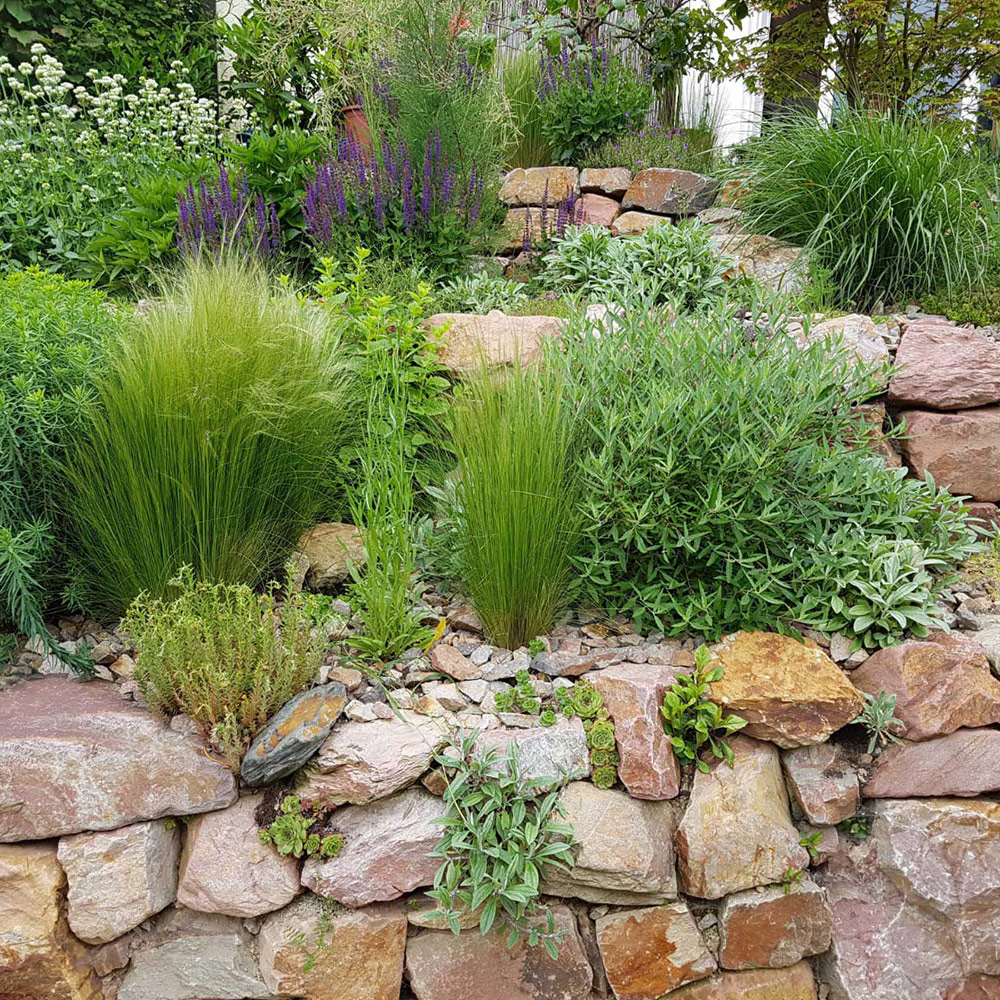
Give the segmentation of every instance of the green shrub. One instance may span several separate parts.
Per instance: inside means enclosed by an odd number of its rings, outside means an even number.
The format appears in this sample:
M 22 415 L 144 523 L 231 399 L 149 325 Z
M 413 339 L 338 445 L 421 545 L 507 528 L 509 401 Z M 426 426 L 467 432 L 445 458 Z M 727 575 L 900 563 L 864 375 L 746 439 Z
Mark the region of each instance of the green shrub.
M 688 127 L 665 127 L 658 123 L 637 122 L 630 124 L 624 132 L 607 140 L 599 145 L 588 148 L 581 161 L 582 167 L 625 167 L 634 174 L 649 167 L 677 168 L 708 174 L 714 169 L 715 136 L 710 128 Z
M 556 818 L 564 813 L 559 803 L 560 776 L 532 779 L 522 776 L 516 743 L 511 743 L 506 758 L 498 759 L 495 746 L 475 753 L 476 732 L 455 741 L 452 748 L 435 759 L 450 775 L 444 797 L 449 813 L 435 822 L 446 828 L 432 855 L 444 859 L 427 894 L 441 904 L 452 932 L 458 935 L 462 910 L 479 912 L 481 934 L 495 930 L 506 935 L 509 948 L 524 936 L 531 947 L 541 944 L 554 960 L 558 955 L 558 938 L 551 911 L 543 910 L 539 903 L 540 881 L 548 872 L 569 870 L 573 865 L 572 830 Z
M 703 645 L 698 648 L 695 655 L 696 664 L 692 675 L 679 674 L 665 695 L 661 708 L 664 729 L 670 738 L 671 745 L 681 764 L 695 763 L 700 771 L 707 773 L 710 768 L 703 755 L 708 750 L 716 759 L 724 759 L 732 767 L 734 759 L 733 752 L 725 737 L 747 726 L 746 720 L 735 715 L 724 715 L 719 705 L 707 699 L 711 683 L 721 679 L 723 672 L 722 665 L 709 669 L 711 656 L 708 647 Z
M 542 106 L 539 94 L 540 66 L 538 54 L 532 51 L 521 51 L 502 65 L 502 77 L 505 96 L 513 118 L 512 127 L 517 136 L 508 148 L 505 159 L 508 168 L 546 166 L 552 164 L 552 154 L 543 132 L 542 115 Z
M 71 436 L 80 429 L 95 402 L 97 382 L 103 377 L 105 340 L 123 330 L 128 318 L 85 284 L 33 269 L 0 277 L 0 622 L 8 622 L 24 633 L 49 636 L 42 623 L 42 612 L 57 607 L 66 578 L 64 569 L 73 546 L 63 512 L 66 485 L 59 465 Z
M 946 291 L 936 291 L 921 298 L 921 306 L 925 312 L 945 315 L 952 321 L 959 324 L 971 323 L 977 326 L 1000 325 L 1000 284 L 992 283 L 982 286 L 975 286 L 957 289 L 950 293 Z
M 632 123 L 642 121 L 652 102 L 652 89 L 629 67 L 596 46 L 591 52 L 571 56 L 565 43 L 559 58 L 544 54 L 541 70 L 541 131 L 551 150 L 554 162 L 564 164 L 578 163 L 588 150 L 621 133 Z
M 143 319 L 124 330 L 111 351 L 99 390 L 101 407 L 67 458 L 68 506 L 76 534 L 82 593 L 89 607 L 121 612 L 140 591 L 163 599 L 178 565 L 191 565 L 198 580 L 257 584 L 283 559 L 300 534 L 331 504 L 339 451 L 350 439 L 352 389 L 339 346 L 320 311 L 302 304 L 291 290 L 276 288 L 261 271 L 244 262 L 190 264 Z
M 454 437 L 460 475 L 457 491 L 458 566 L 463 589 L 475 607 L 492 642 L 513 650 L 551 629 L 570 600 L 573 590 L 569 558 L 576 541 L 577 514 L 572 461 L 574 442 L 572 422 L 557 374 L 549 367 L 515 365 L 511 371 L 499 373 L 484 366 L 468 384 L 455 412 Z
M 849 357 L 823 342 L 799 349 L 781 332 L 786 317 L 772 314 L 773 328 L 749 336 L 738 319 L 722 315 L 673 322 L 634 305 L 614 324 L 605 324 L 598 338 L 570 328 L 564 341 L 569 397 L 582 435 L 576 453 L 582 498 L 582 541 L 573 558 L 588 600 L 606 610 L 631 615 L 639 627 L 711 636 L 742 628 L 782 629 L 792 622 L 827 628 L 839 605 L 850 609 L 865 583 L 877 587 L 885 582 L 888 567 L 880 554 L 886 546 L 903 553 L 902 571 L 920 582 L 920 588 L 892 585 L 878 596 L 900 602 L 878 611 L 885 623 L 879 642 L 898 639 L 909 624 L 921 630 L 921 615 L 932 617 L 950 571 L 977 547 L 973 535 L 949 494 L 883 466 L 854 406 L 879 392 L 885 377 L 856 371 Z M 867 614 L 858 621 L 836 618 L 865 641 L 873 639 Z
M 618 301 L 624 293 L 647 304 L 665 303 L 678 313 L 702 307 L 718 299 L 725 289 L 726 263 L 711 245 L 709 229 L 696 222 L 686 222 L 676 226 L 665 224 L 653 227 L 633 239 L 624 240 L 613 237 L 606 228 L 594 226 L 573 227 L 545 254 L 540 281 L 545 287 L 577 290 L 593 298 Z
M 528 301 L 528 294 L 524 284 L 489 275 L 484 272 L 479 272 L 462 276 L 442 285 L 437 292 L 437 304 L 442 311 L 485 313 L 498 309 L 510 315 Z
M 291 596 L 279 606 L 271 589 L 260 595 L 244 585 L 197 583 L 189 566 L 166 588 L 176 596 L 160 599 L 142 593 L 131 605 L 122 623 L 123 630 L 134 637 L 138 649 L 135 678 L 150 708 L 167 715 L 186 714 L 203 729 L 210 745 L 236 771 L 248 745 L 268 719 L 316 676 L 324 654 L 325 641 L 313 624 L 306 595 Z
M 879 301 L 890 307 L 941 287 L 951 291 L 977 282 L 982 276 L 997 211 L 989 199 L 988 170 L 975 153 L 961 146 L 951 133 L 908 114 L 886 115 L 867 110 L 838 109 L 836 127 L 827 128 L 810 115 L 790 116 L 770 124 L 762 137 L 747 144 L 735 169 L 740 179 L 744 223 L 752 230 L 809 247 L 818 264 L 829 270 L 839 290 L 841 306 L 870 309 Z

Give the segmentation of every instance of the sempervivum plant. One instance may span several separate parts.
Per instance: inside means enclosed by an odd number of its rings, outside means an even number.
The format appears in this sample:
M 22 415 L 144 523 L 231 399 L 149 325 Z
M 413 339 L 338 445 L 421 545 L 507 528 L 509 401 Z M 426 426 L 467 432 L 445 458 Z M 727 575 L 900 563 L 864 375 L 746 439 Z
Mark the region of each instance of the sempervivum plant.
M 485 179 L 472 167 L 463 175 L 442 149 L 441 138 L 436 131 L 426 142 L 421 160 L 414 163 L 408 146 L 402 141 L 392 145 L 384 136 L 378 148 L 367 150 L 346 136 L 340 139 L 335 153 L 317 165 L 311 178 L 307 180 L 302 205 L 307 232 L 316 246 L 325 251 L 340 254 L 360 244 L 377 254 L 415 260 L 443 271 L 452 271 L 469 247 L 469 231 L 476 226 L 482 205 Z

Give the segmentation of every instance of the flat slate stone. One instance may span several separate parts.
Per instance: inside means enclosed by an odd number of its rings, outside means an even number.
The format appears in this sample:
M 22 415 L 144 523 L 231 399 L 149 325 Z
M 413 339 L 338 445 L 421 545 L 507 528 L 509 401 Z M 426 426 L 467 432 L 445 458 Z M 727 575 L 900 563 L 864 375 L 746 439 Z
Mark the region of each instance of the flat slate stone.
M 39 680 L 23 681 L 0 694 L 0 843 L 40 839 L 85 831 L 107 830 L 169 815 L 187 815 L 225 808 L 238 797 L 233 773 L 208 755 L 202 738 L 173 731 L 166 720 L 121 697 L 114 682 L 82 682 L 60 675 Z
M 267 784 L 293 773 L 303 766 L 319 748 L 343 710 L 346 700 L 346 687 L 337 681 L 302 691 L 285 704 L 265 725 L 255 738 L 241 763 L 241 776 L 248 785 L 255 786 Z

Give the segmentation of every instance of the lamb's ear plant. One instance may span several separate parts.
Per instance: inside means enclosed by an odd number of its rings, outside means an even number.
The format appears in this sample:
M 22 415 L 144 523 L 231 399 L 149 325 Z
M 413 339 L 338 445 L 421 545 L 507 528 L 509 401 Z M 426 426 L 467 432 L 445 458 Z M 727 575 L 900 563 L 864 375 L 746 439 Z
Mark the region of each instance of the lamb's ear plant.
M 669 737 L 672 748 L 682 764 L 695 763 L 700 771 L 707 773 L 711 768 L 703 756 L 706 751 L 733 766 L 734 754 L 726 738 L 746 726 L 746 720 L 733 714 L 725 715 L 719 705 L 708 700 L 710 684 L 722 678 L 723 670 L 722 664 L 710 669 L 711 654 L 704 644 L 695 651 L 696 664 L 691 675 L 679 674 L 665 695 L 661 710 L 664 728 Z
M 524 937 L 531 948 L 541 944 L 553 960 L 558 956 L 558 933 L 552 913 L 539 905 L 540 881 L 553 871 L 567 871 L 574 865 L 572 829 L 557 818 L 564 813 L 558 799 L 562 786 L 571 776 L 531 779 L 523 774 L 515 741 L 501 757 L 494 746 L 476 751 L 477 731 L 453 738 L 450 748 L 435 757 L 448 776 L 444 799 L 449 811 L 437 821 L 445 830 L 432 854 L 443 859 L 428 895 L 441 905 L 452 933 L 459 934 L 462 912 L 478 913 L 480 933 L 503 933 L 510 948 Z
M 550 630 L 573 598 L 574 588 L 569 560 L 576 544 L 579 519 L 577 482 L 573 462 L 573 417 L 566 404 L 559 372 L 545 361 L 524 367 L 517 361 L 509 371 L 489 368 L 484 361 L 456 405 L 453 434 L 460 475 L 456 491 L 457 563 L 462 586 L 484 624 L 487 635 L 497 644 L 514 650 Z
M 899 744 L 900 740 L 893 730 L 902 728 L 902 722 L 895 717 L 896 695 L 890 695 L 881 690 L 876 696 L 867 692 L 863 693 L 864 705 L 859 716 L 852 721 L 863 726 L 869 735 L 868 754 L 872 753 L 878 745 L 884 746 L 891 742 Z

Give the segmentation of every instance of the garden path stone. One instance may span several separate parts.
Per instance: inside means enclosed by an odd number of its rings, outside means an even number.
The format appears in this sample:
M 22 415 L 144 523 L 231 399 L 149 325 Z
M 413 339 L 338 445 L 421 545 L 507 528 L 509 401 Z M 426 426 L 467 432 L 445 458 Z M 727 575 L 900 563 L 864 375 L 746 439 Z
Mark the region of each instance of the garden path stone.
M 0 842 L 40 839 L 85 831 L 104 830 L 171 815 L 186 815 L 224 808 L 237 799 L 234 774 L 208 756 L 202 738 L 172 731 L 167 721 L 134 703 L 122 699 L 114 682 L 80 682 L 61 676 L 17 683 L 0 697 Z
M 265 725 L 255 738 L 244 757 L 241 766 L 241 776 L 246 783 L 253 787 L 272 783 L 297 771 L 310 759 L 328 735 L 345 707 L 347 697 L 345 685 L 336 680 L 327 684 L 302 691 L 285 704 Z

